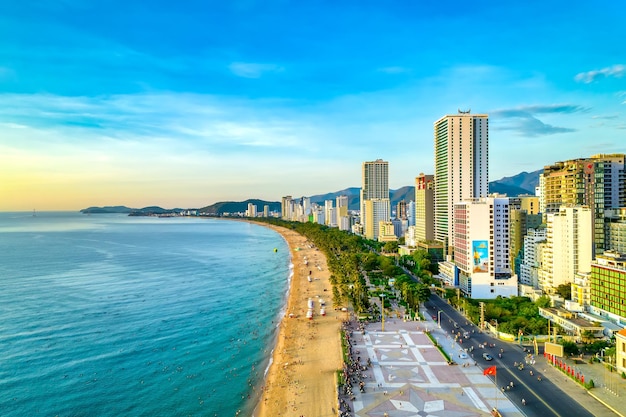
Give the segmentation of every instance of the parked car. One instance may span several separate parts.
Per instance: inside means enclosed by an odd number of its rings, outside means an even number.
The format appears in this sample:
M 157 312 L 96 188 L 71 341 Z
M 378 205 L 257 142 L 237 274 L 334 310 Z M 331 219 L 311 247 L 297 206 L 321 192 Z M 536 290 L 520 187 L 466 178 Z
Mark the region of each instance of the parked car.
M 468 357 L 467 353 L 463 352 L 459 354 L 459 357 L 462 359 L 467 359 Z
M 490 354 L 486 353 L 483 353 L 482 355 L 484 360 L 485 359 L 486 361 L 490 361 L 494 359 L 493 358 Z

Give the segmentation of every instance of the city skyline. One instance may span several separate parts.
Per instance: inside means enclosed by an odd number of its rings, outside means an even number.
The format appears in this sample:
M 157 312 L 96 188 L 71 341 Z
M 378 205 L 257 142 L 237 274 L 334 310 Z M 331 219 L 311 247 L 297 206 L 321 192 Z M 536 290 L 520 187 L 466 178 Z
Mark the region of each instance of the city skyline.
M 626 5 L 605 1 L 598 3 L 556 1 L 539 5 L 486 2 L 482 4 L 395 1 L 391 2 L 257 2 L 249 0 L 220 3 L 192 1 L 176 6 L 162 1 L 110 2 L 99 4 L 77 0 L 55 2 L 3 4 L 0 8 L 0 186 L 0 210 L 72 210 L 101 205 L 200 207 L 222 201 L 255 198 L 277 202 L 285 195 L 313 195 L 359 185 L 359 163 L 379 159 L 389 161 L 389 188 L 412 185 L 419 173 L 433 174 L 433 123 L 458 109 L 489 115 L 489 177 L 491 181 L 561 161 L 605 153 L 623 152 L 623 138 L 626 131 L 626 63 L 620 53 L 626 30 L 622 24 Z

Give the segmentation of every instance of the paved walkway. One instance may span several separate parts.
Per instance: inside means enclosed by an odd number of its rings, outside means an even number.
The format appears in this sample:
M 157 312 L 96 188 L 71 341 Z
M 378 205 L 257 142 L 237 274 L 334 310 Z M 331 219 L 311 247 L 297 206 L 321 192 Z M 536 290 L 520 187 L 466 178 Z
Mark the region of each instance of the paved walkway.
M 405 322 L 399 318 L 385 321 L 385 332 L 381 323 L 368 324 L 363 331 L 353 331 L 351 337 L 353 356 L 359 358 L 359 363 L 366 363 L 368 357 L 372 365 L 363 374 L 364 392 L 355 389 L 352 405 L 353 415 L 361 417 L 441 416 L 462 417 L 487 416 L 495 406 L 504 416 L 517 417 L 523 415 L 497 388 L 470 359 L 453 358 L 459 365 L 449 365 L 424 332 L 428 324 L 434 335 L 449 353 L 462 350 L 446 334 L 431 323 Z
M 355 389 L 351 415 L 362 417 L 439 416 L 469 417 L 490 415 L 490 410 L 495 407 L 506 417 L 523 416 L 519 409 L 505 397 L 484 374 L 480 367 L 474 366 L 472 358 L 462 359 L 457 356 L 463 349 L 429 319 L 425 322 L 406 322 L 398 318 L 386 320 L 384 332 L 381 323 L 368 324 L 362 331 L 353 331 L 351 340 L 354 357 L 361 357 L 359 362 L 364 363 L 369 359 L 373 365 L 364 371 L 365 393 Z M 608 372 L 602 364 L 584 362 L 567 359 L 566 363 L 585 376 L 585 380 L 593 379 L 596 388 L 587 390 L 552 365 L 544 358 L 539 358 L 538 362 L 543 361 L 543 371 L 546 377 L 554 381 L 564 381 L 558 386 L 596 416 L 601 417 L 619 416 L 626 417 L 624 402 L 626 398 L 626 381 L 616 372 Z M 423 330 L 429 330 L 447 353 L 453 356 L 458 365 L 450 367 Z
M 546 376 L 554 381 L 563 381 L 558 385 L 563 391 L 576 400 L 595 415 L 600 417 L 609 416 L 617 416 L 626 417 L 626 381 L 616 372 L 609 372 L 603 365 L 598 363 L 590 364 L 585 361 L 576 361 L 569 359 L 565 360 L 566 364 L 585 376 L 585 381 L 594 380 L 595 388 L 588 390 L 584 389 L 583 387 L 557 368 L 552 366 L 546 359 L 540 358 L 544 365 L 544 372 Z

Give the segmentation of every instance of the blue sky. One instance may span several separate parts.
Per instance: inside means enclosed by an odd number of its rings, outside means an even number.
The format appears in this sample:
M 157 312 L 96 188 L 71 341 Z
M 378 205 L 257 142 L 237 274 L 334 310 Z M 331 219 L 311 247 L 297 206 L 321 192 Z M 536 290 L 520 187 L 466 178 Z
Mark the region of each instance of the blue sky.
M 603 153 L 625 152 L 626 122 L 626 3 L 611 1 L 502 2 L 372 1 L 117 1 L 56 0 L 0 3 L 0 210 L 77 209 L 92 205 L 199 207 L 219 201 L 255 198 L 278 201 L 282 195 L 314 195 L 360 185 L 361 162 L 381 158 L 390 162 L 390 187 L 412 185 L 419 172 L 433 173 L 433 121 L 461 109 L 490 115 L 490 180 L 534 170 L 557 161 Z

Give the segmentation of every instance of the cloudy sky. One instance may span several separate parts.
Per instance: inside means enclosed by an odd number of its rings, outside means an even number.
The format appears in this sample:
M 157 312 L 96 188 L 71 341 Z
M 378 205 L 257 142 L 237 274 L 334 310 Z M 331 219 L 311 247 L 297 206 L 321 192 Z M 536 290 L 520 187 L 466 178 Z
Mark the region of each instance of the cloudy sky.
M 423 1 L 189 0 L 178 2 L 159 0 L 0 1 L 0 210 L 72 210 L 94 205 L 200 207 L 220 201 L 253 198 L 276 200 L 285 195 L 302 196 L 331 192 L 360 184 L 361 162 L 381 158 L 390 162 L 390 187 L 413 185 L 416 174 L 433 172 L 433 122 L 442 116 L 464 110 L 490 115 L 490 180 L 534 170 L 557 161 L 603 153 L 626 152 L 626 3 L 615 1 Z

